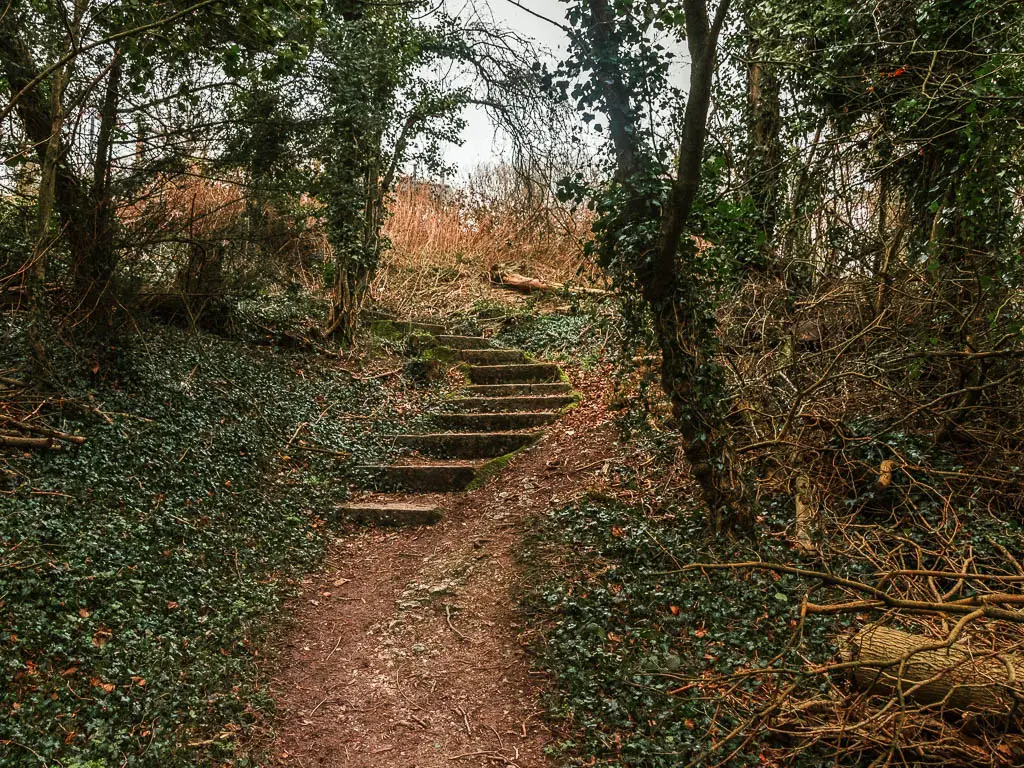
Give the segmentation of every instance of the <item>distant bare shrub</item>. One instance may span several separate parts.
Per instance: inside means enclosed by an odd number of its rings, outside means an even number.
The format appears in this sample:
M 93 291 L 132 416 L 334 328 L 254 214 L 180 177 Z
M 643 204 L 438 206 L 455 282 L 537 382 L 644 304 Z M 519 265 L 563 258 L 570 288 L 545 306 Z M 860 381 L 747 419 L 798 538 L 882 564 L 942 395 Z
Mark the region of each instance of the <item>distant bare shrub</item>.
M 226 298 L 252 294 L 273 285 L 299 281 L 308 287 L 318 285 L 318 279 L 311 276 L 329 254 L 329 245 L 317 214 L 318 204 L 304 195 L 295 203 L 257 200 L 240 180 L 212 178 L 196 169 L 191 173 L 159 178 L 138 200 L 118 211 L 124 233 L 126 274 L 152 302 L 173 304 L 195 315 Z
M 591 219 L 587 212 L 571 211 L 552 200 L 550 196 L 516 180 L 509 169 L 500 166 L 484 168 L 471 176 L 466 185 L 459 188 L 409 179 L 400 184 L 394 199 L 386 231 L 393 244 L 392 265 L 439 266 L 473 265 L 483 272 L 500 263 L 515 263 L 539 278 L 562 281 L 575 279 L 584 262 L 582 244 L 589 235 Z

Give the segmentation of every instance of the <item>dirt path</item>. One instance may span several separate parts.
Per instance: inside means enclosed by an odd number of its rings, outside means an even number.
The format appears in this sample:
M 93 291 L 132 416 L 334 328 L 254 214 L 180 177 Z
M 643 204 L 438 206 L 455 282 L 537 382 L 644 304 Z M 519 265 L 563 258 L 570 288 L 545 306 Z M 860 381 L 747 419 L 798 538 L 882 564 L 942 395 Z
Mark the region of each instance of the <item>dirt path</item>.
M 595 376 L 582 385 L 587 394 L 581 406 L 549 429 L 547 436 L 480 489 L 468 493 L 418 497 L 446 508 L 446 519 L 436 526 L 391 532 L 367 529 L 342 538 L 329 554 L 324 570 L 307 584 L 296 610 L 298 624 L 281 650 L 272 688 L 279 707 L 278 735 L 271 752 L 276 766 L 359 768 L 433 768 L 437 766 L 503 766 L 539 768 L 548 764 L 543 752 L 550 739 L 538 702 L 544 675 L 533 670 L 519 640 L 522 631 L 511 595 L 521 578 L 514 556 L 524 525 L 554 504 L 563 504 L 589 488 L 602 486 L 601 459 L 611 455 L 613 437 L 603 413 L 604 392 L 592 385 L 605 377 Z

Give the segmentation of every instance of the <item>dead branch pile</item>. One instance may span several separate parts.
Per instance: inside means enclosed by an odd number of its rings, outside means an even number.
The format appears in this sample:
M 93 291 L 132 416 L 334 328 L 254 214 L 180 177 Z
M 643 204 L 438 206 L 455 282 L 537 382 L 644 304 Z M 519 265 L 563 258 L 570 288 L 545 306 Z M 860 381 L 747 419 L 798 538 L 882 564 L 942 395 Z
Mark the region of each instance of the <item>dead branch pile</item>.
M 788 497 L 793 508 L 790 563 L 704 564 L 708 567 L 766 568 L 803 577 L 807 588 L 791 643 L 800 648 L 805 621 L 834 621 L 833 664 L 807 664 L 800 670 L 769 665 L 757 673 L 765 680 L 761 698 L 731 701 L 738 711 L 748 713 L 750 729 L 767 728 L 778 738 L 778 760 L 816 743 L 849 756 L 861 753 L 865 764 L 1006 766 L 1024 764 L 1024 567 L 1024 539 L 1009 522 L 1024 520 L 1024 391 L 1019 373 L 1024 351 L 1019 336 L 998 333 L 973 315 L 955 319 L 963 328 L 954 333 L 925 275 L 909 272 L 899 281 L 888 280 L 880 302 L 878 278 L 853 274 L 818 279 L 796 296 L 786 281 L 763 276 L 748 280 L 722 314 L 723 356 L 737 396 L 732 417 L 738 451 L 757 469 L 761 498 Z M 837 619 L 852 616 L 854 630 L 841 632 Z M 1019 310 L 1020 296 L 1009 295 L 1005 305 Z M 852 565 L 865 577 L 840 578 Z
M 720 313 L 721 354 L 735 397 L 730 418 L 736 450 L 756 474 L 761 501 L 788 504 L 790 558 L 786 562 L 702 563 L 687 568 L 759 569 L 800 578 L 806 587 L 785 653 L 768 664 L 694 682 L 743 721 L 736 738 L 770 734 L 764 764 L 778 765 L 814 746 L 843 756 L 844 764 L 884 765 L 1013 766 L 1024 764 L 1024 557 L 1024 382 L 1020 375 L 1024 346 L 1020 335 L 1000 332 L 983 317 L 955 314 L 936 295 L 927 275 L 910 270 L 897 279 L 846 272 L 820 275 L 796 287 L 785 277 L 750 275 Z M 654 392 L 649 420 L 656 423 L 669 413 L 656 389 L 659 356 L 641 353 L 634 374 L 619 381 L 623 399 Z M 809 646 L 806 631 L 811 622 L 829 632 L 829 647 Z M 1022 296 L 1009 293 L 1003 311 L 1020 313 Z M 728 752 L 706 756 L 705 765 L 729 765 Z M 760 682 L 753 697 L 740 685 L 753 679 Z
M 0 375 L 0 455 L 4 451 L 16 451 L 58 449 L 62 447 L 83 445 L 87 438 L 52 427 L 49 420 L 43 414 L 50 402 L 30 392 L 29 388 L 18 379 Z

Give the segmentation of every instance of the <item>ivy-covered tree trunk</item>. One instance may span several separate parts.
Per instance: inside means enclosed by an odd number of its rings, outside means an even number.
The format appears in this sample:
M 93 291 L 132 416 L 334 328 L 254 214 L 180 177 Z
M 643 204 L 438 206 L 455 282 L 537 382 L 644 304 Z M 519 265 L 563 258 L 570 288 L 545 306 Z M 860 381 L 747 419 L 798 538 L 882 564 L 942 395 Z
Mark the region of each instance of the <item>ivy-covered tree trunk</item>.
M 116 263 L 114 236 L 114 208 L 109 181 L 112 139 L 117 117 L 121 69 L 116 53 L 107 74 L 107 88 L 101 118 L 99 150 L 94 168 L 94 179 L 91 189 L 68 160 L 69 148 L 61 134 L 64 124 L 63 93 L 73 62 L 58 68 L 50 78 L 49 99 L 43 97 L 41 89 L 28 86 L 40 78 L 40 71 L 13 18 L 0 17 L 0 70 L 14 91 L 21 93 L 14 107 L 27 137 L 34 146 L 42 168 L 40 209 L 44 211 L 55 210 L 60 223 L 61 233 L 70 253 L 77 328 L 106 328 L 114 303 L 108 292 Z M 78 20 L 70 25 L 68 47 L 77 46 Z M 36 268 L 45 272 L 45 268 L 37 258 Z
M 113 330 L 113 314 L 116 304 L 112 291 L 118 256 L 115 239 L 115 210 L 111 180 L 113 140 L 118 118 L 122 65 L 120 52 L 115 51 L 107 75 L 106 90 L 101 112 L 97 148 L 93 170 L 93 180 L 89 191 L 85 242 L 80 243 L 74 259 L 76 294 L 79 298 L 80 314 L 87 319 L 87 326 L 101 339 L 108 339 Z
M 683 447 L 693 477 L 709 510 L 709 526 L 714 533 L 748 533 L 753 531 L 755 518 L 752 494 L 734 453 L 728 420 L 729 400 L 725 385 L 724 373 L 716 360 L 715 317 L 698 294 L 697 282 L 684 277 L 654 312 L 655 326 L 662 353 L 662 386 L 671 403 L 675 426 L 683 440 Z
M 907 193 L 915 207 L 913 214 L 918 223 L 911 246 L 926 257 L 931 265 L 929 286 L 936 312 L 935 333 L 938 340 L 957 354 L 948 372 L 941 404 L 935 409 L 940 421 L 934 439 L 940 443 L 967 437 L 961 427 L 978 405 L 989 377 L 1007 373 L 998 359 L 988 360 L 984 355 L 1005 345 L 1004 339 L 993 337 L 991 320 L 1008 299 L 1008 285 L 998 277 L 1008 271 L 1005 260 L 1014 218 L 1012 196 L 984 156 L 975 156 L 970 173 L 965 174 L 950 161 L 971 157 L 972 150 L 953 137 L 937 143 L 942 152 L 928 168 L 932 178 L 929 190 L 944 190 L 939 201 L 915 188 Z
M 358 324 L 358 318 L 370 286 L 376 273 L 375 262 L 379 260 L 379 256 L 365 252 L 363 257 L 338 260 L 335 263 L 329 322 L 325 335 L 335 335 L 344 345 L 353 343 L 355 330 Z
M 336 180 L 332 199 L 333 223 L 331 228 L 334 256 L 330 314 L 325 335 L 335 335 L 345 344 L 351 343 L 358 323 L 358 316 L 379 266 L 382 248 L 381 230 L 384 217 L 384 197 L 378 163 L 372 160 L 361 169 L 355 168 L 353 162 L 341 162 L 333 170 L 343 178 Z
M 661 378 L 692 474 L 708 507 L 710 528 L 718 533 L 752 532 L 754 517 L 752 499 L 732 449 L 727 419 L 729 408 L 724 373 L 715 360 L 717 351 L 716 324 L 713 299 L 692 268 L 697 252 L 688 234 L 700 182 L 718 38 L 730 0 L 724 0 L 711 20 L 704 0 L 685 0 L 686 39 L 691 53 L 690 88 L 684 111 L 675 176 L 661 211 L 652 198 L 660 183 L 658 165 L 646 158 L 638 140 L 641 128 L 623 72 L 615 9 L 605 0 L 588 0 L 589 65 L 601 87 L 601 100 L 606 113 L 616 161 L 615 187 L 620 193 L 614 222 L 606 222 L 601 243 L 603 263 L 624 262 L 652 311 L 662 358 Z
M 58 238 L 51 236 L 51 218 L 56 210 L 62 232 L 73 254 L 85 231 L 83 213 L 85 206 L 80 181 L 66 163 L 67 148 L 62 138 L 65 119 L 64 95 L 69 73 L 69 65 L 57 67 L 48 79 L 49 93 L 46 97 L 41 90 L 29 86 L 41 77 L 14 12 L 0 14 L 0 73 L 7 81 L 12 91 L 21 95 L 15 104 L 15 112 L 28 139 L 32 143 L 41 169 L 37 199 L 35 244 L 31 267 L 27 273 L 29 312 L 28 336 L 35 360 L 36 375 L 45 378 L 49 377 L 45 326 L 49 323 L 46 283 L 50 253 Z
M 752 267 L 761 270 L 769 270 L 772 262 L 771 247 L 779 215 L 780 202 L 782 198 L 782 148 L 780 138 L 780 84 L 773 65 L 765 60 L 757 9 L 748 7 L 744 11 L 748 37 L 747 52 L 747 94 L 749 157 L 747 167 L 747 187 L 755 212 L 756 260 Z
M 345 3 L 333 5 L 335 15 L 322 40 L 324 55 L 332 62 L 327 74 L 329 128 L 321 199 L 327 204 L 328 232 L 332 248 L 330 311 L 324 334 L 337 337 L 344 344 L 352 343 L 360 311 L 379 266 L 383 245 L 381 230 L 384 222 L 387 187 L 387 139 L 398 109 L 400 93 L 418 56 L 409 21 L 411 6 L 367 6 L 359 4 L 355 11 Z M 403 148 L 397 146 L 392 152 L 396 162 Z
M 51 221 L 54 204 L 57 171 L 61 146 L 60 138 L 64 121 L 64 112 L 62 104 L 65 76 L 63 69 L 59 69 L 54 75 L 51 85 L 51 125 L 49 138 L 42 153 L 42 160 L 36 206 L 37 223 L 32 261 L 26 275 L 26 284 L 29 313 L 27 336 L 32 351 L 33 373 L 37 379 L 47 379 L 51 377 L 46 327 L 49 321 L 48 304 L 45 285 L 49 252 L 55 241 L 51 233 Z

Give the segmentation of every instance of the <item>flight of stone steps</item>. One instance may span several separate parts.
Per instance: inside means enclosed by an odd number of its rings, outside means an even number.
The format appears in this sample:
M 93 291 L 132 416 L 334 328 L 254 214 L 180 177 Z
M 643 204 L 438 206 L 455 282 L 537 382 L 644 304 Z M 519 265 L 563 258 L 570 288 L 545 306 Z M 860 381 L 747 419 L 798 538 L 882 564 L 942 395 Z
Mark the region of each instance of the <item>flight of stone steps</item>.
M 437 347 L 449 350 L 463 365 L 469 383 L 449 404 L 453 410 L 436 413 L 433 420 L 444 432 L 395 436 L 396 446 L 414 452 L 388 466 L 366 466 L 358 468 L 369 480 L 369 488 L 384 493 L 426 494 L 459 492 L 472 489 L 504 468 L 513 454 L 537 441 L 543 436 L 541 428 L 557 419 L 560 412 L 578 400 L 558 365 L 530 361 L 521 350 L 496 348 L 484 337 L 449 335 L 442 326 L 426 323 L 401 323 L 402 331 L 430 335 Z M 380 503 L 372 499 L 346 504 L 339 510 L 347 520 L 379 525 L 420 525 L 436 523 L 444 514 L 439 505 L 403 501 Z

